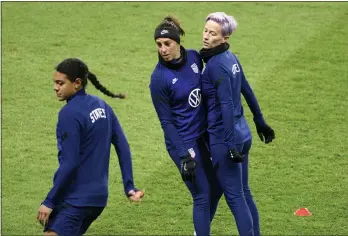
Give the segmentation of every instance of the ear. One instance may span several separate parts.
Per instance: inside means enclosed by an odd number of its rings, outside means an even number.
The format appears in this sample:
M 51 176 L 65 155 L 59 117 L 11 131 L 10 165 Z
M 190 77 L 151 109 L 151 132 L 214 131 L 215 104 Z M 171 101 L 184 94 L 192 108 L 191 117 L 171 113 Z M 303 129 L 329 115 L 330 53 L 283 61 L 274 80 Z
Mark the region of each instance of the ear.
M 223 36 L 223 41 L 221 42 L 226 43 L 229 38 L 229 36 L 225 36 L 224 38 Z
M 74 83 L 75 90 L 76 89 L 80 89 L 78 88 L 82 87 L 82 80 L 79 78 L 77 78 Z

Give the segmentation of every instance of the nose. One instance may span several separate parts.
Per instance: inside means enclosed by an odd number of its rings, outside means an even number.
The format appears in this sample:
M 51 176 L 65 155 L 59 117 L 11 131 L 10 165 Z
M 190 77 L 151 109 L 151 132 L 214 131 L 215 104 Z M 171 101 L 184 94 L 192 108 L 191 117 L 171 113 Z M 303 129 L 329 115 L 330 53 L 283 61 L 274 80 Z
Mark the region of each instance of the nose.
M 206 42 L 208 39 L 208 34 L 204 32 L 203 34 L 203 38 Z
M 160 48 L 160 53 L 162 54 L 166 54 L 167 50 L 167 48 L 163 47 Z
M 56 93 L 59 89 L 59 86 L 56 84 L 54 84 L 53 89 Z

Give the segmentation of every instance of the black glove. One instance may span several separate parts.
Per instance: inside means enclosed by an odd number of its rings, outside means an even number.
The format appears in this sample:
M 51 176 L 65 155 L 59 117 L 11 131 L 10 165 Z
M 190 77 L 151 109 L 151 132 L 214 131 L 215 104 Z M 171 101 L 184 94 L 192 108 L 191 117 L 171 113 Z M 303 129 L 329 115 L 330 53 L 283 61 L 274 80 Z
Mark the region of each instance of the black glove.
M 187 154 L 187 155 L 181 158 L 181 163 L 180 172 L 183 180 L 185 181 L 189 181 L 193 182 L 195 177 L 195 173 L 196 161 L 192 158 L 190 154 Z
M 273 129 L 268 125 L 264 122 L 265 123 L 261 123 L 255 122 L 256 127 L 257 131 L 258 134 L 262 142 L 265 142 L 267 144 L 271 142 L 272 142 L 273 139 L 275 139 L 275 133 Z
M 234 149 L 229 150 L 230 157 L 234 162 L 239 163 L 244 161 L 244 155 L 241 155 L 237 150 L 233 148 Z

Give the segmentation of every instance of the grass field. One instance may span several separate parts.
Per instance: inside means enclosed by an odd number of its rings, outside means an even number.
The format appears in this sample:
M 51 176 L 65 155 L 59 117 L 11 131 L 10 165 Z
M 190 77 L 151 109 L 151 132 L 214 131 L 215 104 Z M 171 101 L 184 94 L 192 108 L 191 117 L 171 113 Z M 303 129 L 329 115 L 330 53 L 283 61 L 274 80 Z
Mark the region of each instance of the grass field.
M 158 60 L 153 35 L 154 29 L 164 16 L 171 14 L 179 18 L 186 33 L 181 43 L 187 48 L 200 49 L 202 29 L 205 17 L 211 12 L 223 11 L 236 17 L 239 25 L 230 42 L 232 51 L 236 53 L 243 66 L 247 77 L 257 96 L 266 120 L 276 130 L 276 141 L 266 147 L 257 137 L 250 112 L 245 105 L 246 116 L 255 137 L 251 151 L 250 184 L 260 212 L 261 229 L 262 235 L 348 235 L 348 153 L 347 149 L 348 131 L 348 43 L 348 3 L 273 2 L 269 3 L 229 2 L 210 3 L 206 2 L 45 2 L 2 2 L 2 133 L 2 235 L 41 235 L 41 229 L 35 220 L 38 207 L 51 187 L 53 174 L 57 167 L 55 129 L 58 111 L 65 104 L 57 102 L 53 90 L 52 77 L 55 65 L 67 57 L 78 57 L 85 61 L 106 87 L 113 91 L 128 93 L 128 100 L 111 100 L 89 85 L 87 92 L 103 97 L 115 110 L 129 141 L 133 155 L 134 178 L 137 186 L 146 189 L 146 196 L 141 204 L 132 204 L 124 197 L 117 157 L 113 149 L 110 169 L 110 195 L 108 205 L 102 215 L 91 227 L 88 235 L 193 235 L 191 199 L 163 145 L 163 134 L 151 102 L 148 86 L 150 74 Z M 237 234 L 234 220 L 225 202 L 222 198 L 212 226 L 212 235 Z M 307 207 L 314 215 L 306 218 L 294 216 L 293 212 L 300 207 Z

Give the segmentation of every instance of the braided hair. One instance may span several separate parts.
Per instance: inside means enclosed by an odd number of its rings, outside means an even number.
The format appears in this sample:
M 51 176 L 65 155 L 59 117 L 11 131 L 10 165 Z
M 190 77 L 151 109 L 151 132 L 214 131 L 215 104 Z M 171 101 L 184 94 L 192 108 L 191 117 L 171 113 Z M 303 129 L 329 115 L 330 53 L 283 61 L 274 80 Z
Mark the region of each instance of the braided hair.
M 117 98 L 124 99 L 126 95 L 119 93 L 120 94 L 115 94 L 111 92 L 100 83 L 95 74 L 91 73 L 85 63 L 79 59 L 75 58 L 68 58 L 63 61 L 57 65 L 55 69 L 59 72 L 65 74 L 70 81 L 73 82 L 79 77 L 82 81 L 82 85 L 84 89 L 87 86 L 88 78 L 92 84 L 99 90 L 106 95 L 113 98 Z

